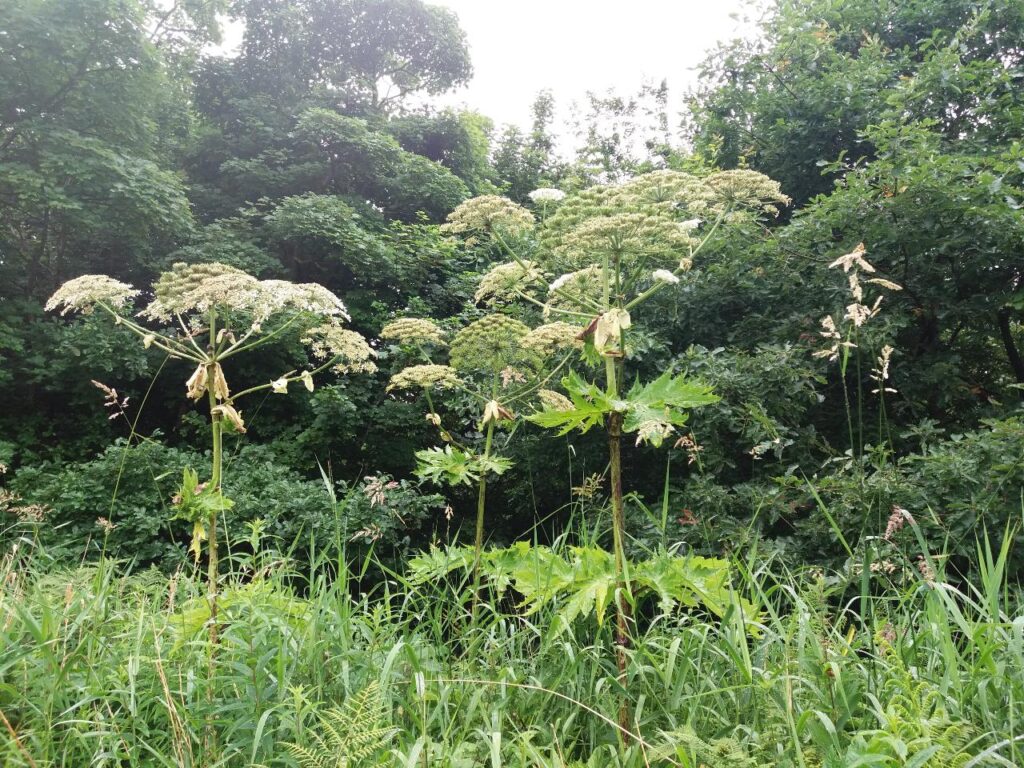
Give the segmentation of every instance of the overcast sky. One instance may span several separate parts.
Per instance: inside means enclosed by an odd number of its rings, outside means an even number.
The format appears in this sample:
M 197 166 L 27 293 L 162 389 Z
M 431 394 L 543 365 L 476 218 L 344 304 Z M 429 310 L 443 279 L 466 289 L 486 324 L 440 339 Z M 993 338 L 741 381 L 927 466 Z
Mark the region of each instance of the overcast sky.
M 453 93 L 425 99 L 433 105 L 465 107 L 479 111 L 494 120 L 498 126 L 511 122 L 527 129 L 530 122 L 530 107 L 538 91 L 550 88 L 556 100 L 556 122 L 567 120 L 569 103 L 582 100 L 588 90 L 602 92 L 612 89 L 624 96 L 635 93 L 644 82 L 668 81 L 672 105 L 677 112 L 683 94 L 696 80 L 694 68 L 717 42 L 748 33 L 767 0 L 426 0 L 431 4 L 448 7 L 458 15 L 462 29 L 466 32 L 475 73 L 470 84 Z M 237 51 L 243 32 L 238 24 L 228 23 L 223 44 L 213 49 L 223 53 Z
M 717 41 L 731 38 L 750 27 L 742 22 L 743 15 L 750 17 L 760 5 L 740 0 L 516 0 L 507 3 L 494 0 L 430 0 L 456 11 L 469 42 L 475 75 L 469 86 L 439 100 L 445 104 L 469 106 L 501 123 L 529 124 L 529 107 L 539 89 L 551 88 L 562 116 L 570 101 L 581 99 L 587 90 L 603 91 L 612 87 L 624 95 L 636 91 L 645 79 L 657 82 L 667 78 L 674 105 L 695 79 L 694 68 Z

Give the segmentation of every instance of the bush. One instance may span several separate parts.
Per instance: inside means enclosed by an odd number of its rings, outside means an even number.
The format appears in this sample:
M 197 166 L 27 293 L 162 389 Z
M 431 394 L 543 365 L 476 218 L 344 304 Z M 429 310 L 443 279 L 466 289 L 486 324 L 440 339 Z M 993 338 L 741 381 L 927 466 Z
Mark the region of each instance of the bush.
M 171 498 L 180 484 L 183 468 L 192 467 L 203 477 L 210 457 L 148 440 L 130 446 L 122 439 L 92 460 L 68 465 L 45 464 L 21 469 L 11 480 L 11 490 L 21 496 L 24 504 L 44 504 L 48 512 L 38 528 L 39 538 L 53 557 L 68 562 L 97 555 L 102 549 L 112 556 L 172 568 L 188 558 L 189 524 L 172 518 Z M 394 546 L 407 546 L 411 533 L 427 520 L 431 510 L 445 507 L 442 496 L 420 495 L 410 483 L 393 481 L 387 476 L 367 478 L 354 485 L 339 481 L 335 493 L 340 503 L 334 505 L 322 480 L 310 480 L 282 465 L 266 446 L 245 446 L 226 460 L 225 494 L 236 503 L 224 520 L 228 545 L 245 539 L 245 523 L 262 518 L 265 532 L 285 551 L 299 539 L 295 552 L 306 553 L 312 540 L 320 550 L 350 539 L 362 544 L 379 542 Z

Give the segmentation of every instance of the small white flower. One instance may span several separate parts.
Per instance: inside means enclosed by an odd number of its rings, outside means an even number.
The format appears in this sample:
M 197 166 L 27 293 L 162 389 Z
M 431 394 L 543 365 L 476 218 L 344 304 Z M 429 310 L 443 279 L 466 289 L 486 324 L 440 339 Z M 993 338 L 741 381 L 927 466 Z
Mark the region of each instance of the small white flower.
M 566 197 L 566 193 L 560 190 L 552 188 L 540 188 L 530 192 L 528 196 L 534 203 L 545 202 L 559 202 Z
M 652 274 L 652 278 L 656 281 L 672 284 L 678 284 L 680 281 L 679 277 L 665 269 L 657 269 Z
M 271 382 L 272 391 L 277 394 L 287 394 L 288 379 L 286 377 L 282 377 Z
M 575 273 L 568 273 L 562 275 L 550 284 L 549 292 L 556 292 L 567 284 L 575 275 Z
M 145 349 L 149 349 L 153 343 L 156 339 L 156 335 L 151 333 L 147 334 L 143 338 L 143 344 Z

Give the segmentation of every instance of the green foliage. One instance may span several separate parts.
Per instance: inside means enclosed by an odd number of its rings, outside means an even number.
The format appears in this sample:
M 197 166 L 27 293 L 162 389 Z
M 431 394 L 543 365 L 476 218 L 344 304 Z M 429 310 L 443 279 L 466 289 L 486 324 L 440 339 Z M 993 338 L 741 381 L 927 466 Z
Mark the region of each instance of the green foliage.
M 379 724 L 386 718 L 387 712 L 382 693 L 377 682 L 373 681 L 365 688 L 346 702 L 344 708 L 331 708 L 320 712 L 318 725 L 307 731 L 310 741 L 306 744 L 287 744 L 286 749 L 297 761 L 302 768 L 319 768 L 332 765 L 341 768 L 354 768 L 384 749 L 393 738 L 397 729 Z
M 448 445 L 443 448 L 434 447 L 416 452 L 417 466 L 415 471 L 417 476 L 440 485 L 470 485 L 490 473 L 500 475 L 513 466 L 513 461 L 499 456 L 487 456 L 466 451 Z
M 684 425 L 688 417 L 684 411 L 719 401 L 707 385 L 694 381 L 687 381 L 685 374 L 674 376 L 668 370 L 655 380 L 645 385 L 637 381 L 622 400 L 611 399 L 597 386 L 584 380 L 573 371 L 561 381 L 572 402 L 572 409 L 547 408 L 527 418 L 531 421 L 546 428 L 557 429 L 562 436 L 576 429 L 584 433 L 594 426 L 603 425 L 608 414 L 615 412 L 624 414 L 623 430 L 627 433 L 638 433 L 638 441 L 648 441 L 657 448 L 674 427 Z
M 613 553 L 593 547 L 570 547 L 566 556 L 549 548 L 520 542 L 507 549 L 486 550 L 481 556 L 483 574 L 500 594 L 510 586 L 522 596 L 522 605 L 528 608 L 526 615 L 532 615 L 552 604 L 556 609 L 552 631 L 556 636 L 570 628 L 576 619 L 594 617 L 600 627 L 609 606 L 617 597 L 617 578 Z M 676 607 L 703 608 L 718 617 L 724 617 L 734 610 L 739 612 L 740 620 L 753 628 L 758 619 L 758 608 L 737 594 L 730 582 L 729 564 L 725 560 L 695 556 L 684 557 L 661 554 L 629 566 L 631 602 L 650 597 L 656 599 L 660 610 L 667 615 Z M 410 561 L 409 568 L 414 582 L 421 583 L 435 580 L 454 571 L 471 568 L 476 552 L 468 547 L 435 549 Z
M 198 475 L 192 468 L 185 467 L 182 482 L 172 500 L 174 511 L 173 519 L 185 520 L 193 525 L 190 549 L 197 561 L 201 554 L 201 542 L 207 539 L 206 522 L 211 516 L 228 511 L 234 506 L 234 502 L 223 494 L 219 488 L 214 488 L 204 483 L 200 485 Z

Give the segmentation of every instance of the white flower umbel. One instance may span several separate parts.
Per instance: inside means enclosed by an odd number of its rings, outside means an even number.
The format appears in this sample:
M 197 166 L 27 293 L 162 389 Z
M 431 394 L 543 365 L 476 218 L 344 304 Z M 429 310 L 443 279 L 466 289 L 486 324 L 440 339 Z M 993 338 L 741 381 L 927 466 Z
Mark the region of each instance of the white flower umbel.
M 530 192 L 528 196 L 534 203 L 560 202 L 566 197 L 566 193 L 558 189 L 552 188 L 540 188 Z
M 45 311 L 51 311 L 60 307 L 60 314 L 65 315 L 74 310 L 89 315 L 97 304 L 104 304 L 113 309 L 119 309 L 141 293 L 130 285 L 113 279 L 104 275 L 85 275 L 65 283 L 50 297 L 45 306 Z
M 680 281 L 679 277 L 667 270 L 663 269 L 657 269 L 652 274 L 652 278 L 656 281 L 672 284 L 678 284 Z

